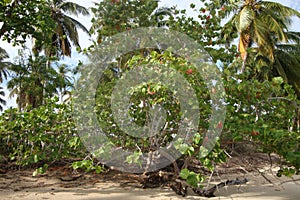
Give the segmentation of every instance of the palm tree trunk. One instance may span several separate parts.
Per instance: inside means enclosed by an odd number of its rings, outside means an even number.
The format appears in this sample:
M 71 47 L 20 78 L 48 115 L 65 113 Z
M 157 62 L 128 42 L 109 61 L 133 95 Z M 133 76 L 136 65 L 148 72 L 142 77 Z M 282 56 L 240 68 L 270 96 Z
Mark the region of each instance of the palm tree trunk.
M 243 60 L 242 64 L 241 73 L 244 73 L 246 64 L 247 56 L 247 51 L 244 56 L 244 58 L 242 58 Z
M 43 86 L 42 101 L 42 105 L 46 103 L 45 99 L 46 97 L 46 93 L 47 79 L 45 78 L 43 82 Z M 47 59 L 46 64 L 46 73 L 47 73 L 50 67 L 51 63 L 49 59 Z

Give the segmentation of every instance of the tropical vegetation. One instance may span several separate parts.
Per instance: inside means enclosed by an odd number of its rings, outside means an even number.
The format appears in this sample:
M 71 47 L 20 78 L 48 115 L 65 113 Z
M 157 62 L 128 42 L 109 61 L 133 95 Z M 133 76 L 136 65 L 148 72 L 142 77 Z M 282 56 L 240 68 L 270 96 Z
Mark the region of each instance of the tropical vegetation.
M 289 30 L 294 17 L 300 17 L 299 11 L 271 1 L 247 0 L 199 0 L 200 3 L 192 3 L 189 8 L 197 12 L 197 17 L 188 16 L 188 9 L 180 10 L 175 7 L 160 7 L 158 1 L 105 0 L 94 3 L 91 12 L 86 8 L 76 3 L 65 0 L 7 0 L 0 2 L 0 38 L 5 41 L 20 48 L 18 56 L 13 60 L 4 49 L 0 48 L 0 130 L 0 162 L 13 163 L 21 167 L 35 166 L 34 175 L 45 173 L 47 168 L 57 161 L 65 159 L 75 171 L 82 168 L 88 171 L 93 170 L 99 173 L 113 165 L 108 159 L 113 159 L 113 148 L 126 150 L 123 165 L 131 169 L 140 169 L 144 161 L 145 156 L 172 143 L 175 152 L 180 152 L 180 156 L 168 157 L 168 165 L 158 169 L 172 174 L 168 180 L 172 188 L 179 194 L 185 195 L 184 184 L 203 196 L 211 196 L 203 186 L 215 171 L 218 164 L 225 162 L 231 152 L 258 152 L 270 155 L 276 155 L 280 160 L 277 175 L 292 176 L 300 172 L 300 33 Z M 97 83 L 92 105 L 78 105 L 78 93 L 89 95 L 89 82 L 93 81 L 93 70 L 89 71 L 91 65 L 80 62 L 76 67 L 61 62 L 65 56 L 73 56 L 75 51 L 82 56 L 89 56 L 91 62 L 99 58 L 95 55 L 115 34 L 132 31 L 142 27 L 152 27 L 181 32 L 201 45 L 218 67 L 225 93 L 222 102 L 226 107 L 226 121 L 216 121 L 213 128 L 222 130 L 222 134 L 216 138 L 213 148 L 206 156 L 202 156 L 203 144 L 209 141 L 210 116 L 214 113 L 213 101 L 211 95 L 220 89 L 217 83 L 211 87 L 205 84 L 205 78 L 188 59 L 174 53 L 171 48 L 163 48 L 163 42 L 156 47 L 142 48 L 127 52 L 107 62 Z M 157 66 L 156 72 L 167 75 L 168 79 L 174 78 L 176 73 L 180 74 L 193 89 L 199 105 L 199 123 L 193 135 L 186 141 L 179 133 L 184 113 L 181 109 L 180 98 L 164 84 L 153 80 L 131 87 L 128 91 L 130 106 L 124 116 L 128 116 L 130 122 L 142 126 L 152 124 L 153 111 L 158 111 L 165 120 L 160 132 L 149 137 L 137 137 L 138 131 L 128 134 L 122 125 L 115 119 L 114 111 L 122 106 L 114 102 L 115 86 L 126 77 L 128 72 L 141 66 Z M 91 134 L 83 135 L 79 133 L 91 124 L 94 114 L 107 141 L 95 137 L 97 145 L 88 147 L 86 141 Z M 80 48 L 81 37 L 79 30 L 91 37 L 92 43 L 89 48 Z M 5 108 L 6 101 L 12 101 L 5 96 L 4 88 L 9 88 L 9 97 L 16 97 L 17 108 Z M 75 18 L 90 15 L 92 27 L 85 27 Z M 158 170 L 151 173 L 144 168 L 144 184 L 151 182 L 151 175 L 157 174 Z M 85 121 L 78 118 L 77 111 L 85 112 L 92 106 L 93 113 L 86 113 Z M 166 72 L 161 66 L 168 66 L 173 72 Z M 107 158 L 106 162 L 97 161 L 98 157 Z M 136 44 L 140 44 L 141 40 L 135 39 Z M 31 47 L 25 46 L 32 40 Z M 108 53 L 114 50 L 108 49 Z

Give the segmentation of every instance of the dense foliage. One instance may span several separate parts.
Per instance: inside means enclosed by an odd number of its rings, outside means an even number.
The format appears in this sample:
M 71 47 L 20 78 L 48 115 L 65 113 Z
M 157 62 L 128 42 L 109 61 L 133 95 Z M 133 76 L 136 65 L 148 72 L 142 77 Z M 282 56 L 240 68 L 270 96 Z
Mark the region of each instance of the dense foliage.
M 76 128 L 72 118 L 71 106 L 67 104 L 59 104 L 56 99 L 47 99 L 47 104 L 31 110 L 21 112 L 16 109 L 10 109 L 5 111 L 1 116 L 0 121 L 1 127 L 0 131 L 1 139 L 1 160 L 12 161 L 16 161 L 16 163 L 22 166 L 30 165 L 41 162 L 49 164 L 60 159 L 67 158 L 79 158 L 84 156 L 85 152 L 80 140 L 76 135 Z
M 213 173 L 215 165 L 226 160 L 225 150 L 229 149 L 228 144 L 247 146 L 247 151 L 269 153 L 274 153 L 282 159 L 281 168 L 278 172 L 278 176 L 285 175 L 290 176 L 300 171 L 300 122 L 299 79 L 295 73 L 299 71 L 299 33 L 288 31 L 289 17 L 294 15 L 299 16 L 298 12 L 276 4 L 250 0 L 241 1 L 237 0 L 231 1 L 202 0 L 203 6 L 197 9 L 195 3 L 189 6 L 198 12 L 198 19 L 187 16 L 186 11 L 173 8 L 158 8 L 158 1 L 119 1 L 105 0 L 94 5 L 91 33 L 98 37 L 90 48 L 83 50 L 87 54 L 94 53 L 96 46 L 106 41 L 108 37 L 121 32 L 141 27 L 164 27 L 186 34 L 203 46 L 220 68 L 226 92 L 226 122 L 217 124 L 216 128 L 223 129 L 223 134 L 217 140 L 213 150 L 205 157 L 200 157 L 201 144 L 207 140 L 205 133 L 208 129 L 212 106 L 210 102 L 210 95 L 214 90 L 209 91 L 200 74 L 186 59 L 174 54 L 170 50 L 154 49 L 139 49 L 116 58 L 103 72 L 97 87 L 95 111 L 101 127 L 113 145 L 134 152 L 126 157 L 126 165 L 140 165 L 142 155 L 156 148 L 165 146 L 173 140 L 177 133 L 181 117 L 180 104 L 175 93 L 161 83 L 149 82 L 138 85 L 130 90 L 130 106 L 128 114 L 137 125 L 145 125 L 153 113 L 149 112 L 156 106 L 168 111 L 165 116 L 167 124 L 160 134 L 150 137 L 134 137 L 135 133 L 128 135 L 119 127 L 112 114 L 112 107 L 117 105 L 111 105 L 112 94 L 117 81 L 122 79 L 128 71 L 142 65 L 167 66 L 179 73 L 191 84 L 196 94 L 200 109 L 198 130 L 187 145 L 179 139 L 173 145 L 183 155 L 171 167 L 172 172 L 193 187 L 197 187 L 205 181 L 206 172 Z M 87 32 L 84 26 L 68 17 L 66 13 L 87 14 L 87 10 L 74 4 L 61 1 L 48 1 L 36 0 L 27 2 L 21 0 L 0 2 L 0 19 L 3 23 L 0 32 L 0 38 L 16 44 L 23 44 L 27 37 L 35 38 L 38 44 L 28 58 L 20 53 L 18 62 L 10 66 L 1 58 L 0 63 L 1 82 L 11 74 L 8 86 L 17 97 L 19 109 L 7 109 L 0 117 L 0 162 L 15 162 L 21 166 L 33 165 L 40 167 L 37 172 L 42 172 L 53 162 L 62 159 L 82 159 L 71 164 L 74 169 L 83 168 L 100 172 L 103 163 L 97 163 L 91 158 L 78 137 L 70 102 L 63 103 L 49 97 L 58 96 L 68 92 L 72 98 L 70 90 L 72 81 L 67 67 L 61 67 L 58 71 L 53 68 L 53 63 L 62 55 L 71 55 L 71 40 L 78 47 L 79 41 L 76 26 Z M 110 145 L 98 151 L 98 156 L 111 156 Z M 236 11 L 241 11 L 222 27 L 221 25 L 229 14 Z M 260 25 L 265 20 L 274 22 L 269 29 Z M 49 5 L 56 6 L 57 11 L 54 19 Z M 61 23 L 60 17 L 67 19 L 69 23 Z M 239 37 L 240 41 L 238 46 L 232 41 Z M 271 15 L 280 22 L 277 27 Z M 1 89 L 0 103 L 3 102 L 3 93 Z M 194 168 L 195 162 L 203 171 Z M 41 50 L 45 50 L 45 55 L 41 55 Z M 255 42 L 258 46 L 251 46 Z M 263 46 L 269 41 L 268 46 Z M 267 14 L 267 18 L 261 14 Z
M 50 42 L 44 34 L 44 33 L 51 32 L 54 28 L 54 23 L 51 17 L 51 12 L 45 0 L 34 0 L 30 1 L 22 0 L 5 0 L 0 2 L 0 21 L 3 23 L 0 29 L 0 38 L 13 43 L 16 45 L 25 43 L 28 38 L 32 37 L 39 40 L 44 40 L 44 42 Z M 42 31 L 36 31 L 40 29 Z
M 299 119 L 300 115 L 299 110 L 300 102 L 291 86 L 284 83 L 281 77 L 274 78 L 270 81 L 266 80 L 262 82 L 255 80 L 247 80 L 241 75 L 234 76 L 226 74 L 224 82 L 227 94 L 227 114 L 226 121 L 223 132 L 223 143 L 227 142 L 240 143 L 244 146 L 250 145 L 250 149 L 245 148 L 241 151 L 256 151 L 270 154 L 275 153 L 282 158 L 282 168 L 279 173 L 283 170 L 285 175 L 291 175 L 299 171 L 300 151 L 299 147 L 300 141 L 299 129 L 300 129 Z M 224 74 L 230 73 L 228 68 Z

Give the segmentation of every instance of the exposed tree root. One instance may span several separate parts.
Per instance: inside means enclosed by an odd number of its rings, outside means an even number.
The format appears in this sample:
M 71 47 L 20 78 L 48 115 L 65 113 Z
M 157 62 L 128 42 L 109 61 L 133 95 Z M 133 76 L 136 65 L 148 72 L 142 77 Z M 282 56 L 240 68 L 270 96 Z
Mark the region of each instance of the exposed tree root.
M 219 189 L 226 186 L 233 185 L 241 185 L 247 183 L 249 180 L 245 178 L 241 180 L 237 178 L 238 179 L 232 180 L 228 180 L 220 183 L 208 189 L 196 188 L 194 188 L 186 183 L 186 181 L 178 178 L 179 177 L 175 177 L 173 173 L 172 173 L 160 171 L 158 172 L 152 173 L 146 176 L 145 175 L 142 181 L 141 181 L 143 189 L 144 188 L 152 188 L 159 187 L 163 185 L 167 185 L 170 186 L 175 193 L 182 196 L 186 196 L 187 194 L 187 189 L 190 188 L 194 191 L 194 193 L 200 196 L 207 197 L 215 197 L 214 193 Z
M 193 191 L 197 194 L 201 196 L 210 197 L 215 197 L 214 192 L 215 194 L 215 191 L 223 187 L 231 185 L 239 185 L 247 183 L 249 180 L 245 178 L 243 180 L 239 180 L 238 178 L 235 180 L 228 180 L 220 183 L 207 190 L 205 190 L 198 188 L 193 188 Z
M 239 179 L 233 180 L 228 180 L 220 183 L 214 186 L 209 189 L 194 188 L 186 184 L 185 181 L 177 179 L 175 184 L 171 185 L 171 187 L 175 192 L 175 193 L 179 195 L 186 196 L 187 192 L 187 188 L 190 187 L 194 192 L 200 196 L 207 197 L 215 197 L 214 193 L 219 189 L 226 186 L 233 185 L 239 185 L 247 183 L 249 180 L 245 178 L 246 179 L 240 180 Z

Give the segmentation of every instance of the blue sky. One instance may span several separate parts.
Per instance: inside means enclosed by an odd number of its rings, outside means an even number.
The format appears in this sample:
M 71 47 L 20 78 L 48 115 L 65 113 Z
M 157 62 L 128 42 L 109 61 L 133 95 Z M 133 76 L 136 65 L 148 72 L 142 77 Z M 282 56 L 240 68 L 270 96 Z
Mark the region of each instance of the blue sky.
M 160 6 L 171 6 L 175 5 L 181 9 L 187 9 L 187 13 L 194 17 L 198 14 L 188 7 L 192 2 L 198 6 L 202 5 L 201 4 L 200 0 L 160 0 Z M 66 57 L 64 60 L 60 61 L 65 64 L 76 65 L 78 62 L 78 60 L 87 60 L 83 56 L 78 54 L 74 49 L 71 58 Z M 17 56 L 17 52 L 18 48 L 14 47 L 6 42 L 0 41 L 0 46 L 5 49 L 9 54 L 11 60 Z M 300 11 L 300 0 L 272 0 L 270 1 L 278 2 L 282 4 L 293 8 Z M 91 39 L 88 35 L 81 31 L 79 31 L 80 39 L 80 46 L 85 49 L 91 45 Z M 97 1 L 96 0 L 70 0 L 86 7 L 91 7 L 95 4 L 92 3 Z M 83 24 L 89 29 L 92 26 L 90 21 L 91 17 L 86 17 L 80 16 L 76 19 Z M 300 31 L 300 19 L 294 17 L 293 23 L 290 30 L 296 31 Z M 12 99 L 7 102 L 7 107 L 15 106 L 15 101 L 16 100 Z M 26 46 L 31 47 L 31 41 L 28 41 Z M 9 94 L 9 91 L 5 90 L 6 96 Z

